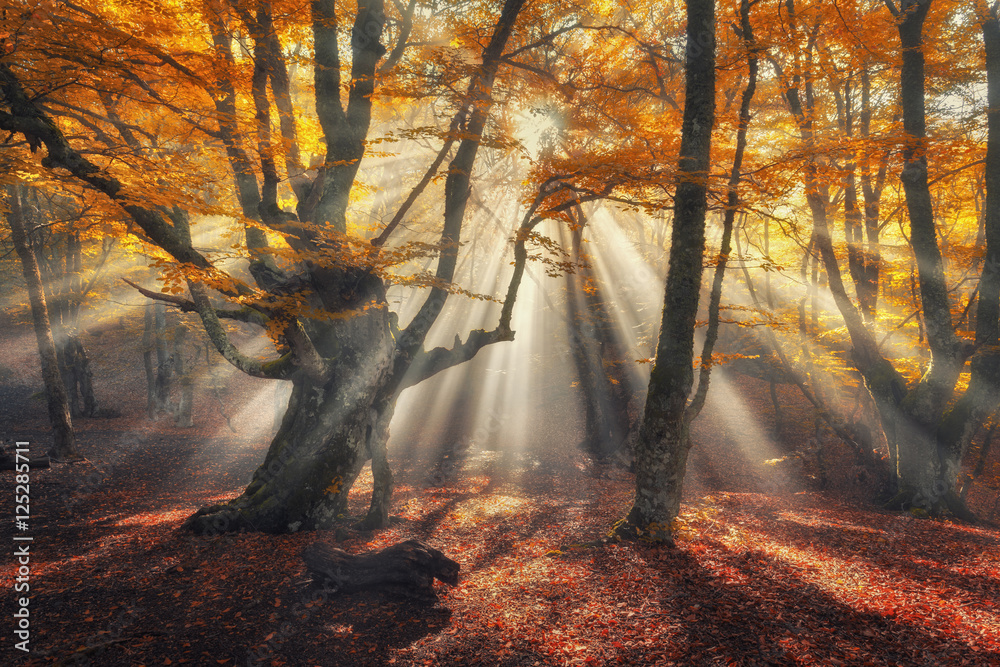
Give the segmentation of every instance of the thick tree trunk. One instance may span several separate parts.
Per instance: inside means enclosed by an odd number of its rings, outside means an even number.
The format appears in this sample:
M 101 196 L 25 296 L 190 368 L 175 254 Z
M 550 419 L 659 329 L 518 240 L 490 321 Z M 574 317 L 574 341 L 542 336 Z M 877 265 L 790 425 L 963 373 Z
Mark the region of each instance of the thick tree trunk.
M 149 239 L 192 272 L 186 281 L 191 298 L 138 291 L 197 314 L 214 346 L 231 365 L 253 377 L 293 381 L 290 405 L 263 464 L 244 493 L 230 503 L 198 511 L 186 524 L 199 532 L 245 528 L 277 533 L 331 525 L 346 512 L 348 491 L 366 459 L 372 458 L 376 489 L 366 525 L 384 525 L 392 482 L 385 451 L 385 439 L 394 401 L 402 389 L 471 358 L 485 345 L 514 339 L 509 320 L 520 278 L 512 279 L 498 327 L 493 331 L 477 330 L 450 349 L 423 350 L 424 340 L 445 302 L 454 272 L 472 171 L 492 100 L 492 85 L 524 0 L 506 0 L 478 70 L 472 75 L 463 112 L 462 140 L 445 181 L 445 220 L 435 288 L 405 332 L 394 330 L 382 280 L 375 275 L 384 264 L 366 252 L 339 255 L 351 191 L 365 148 L 376 81 L 376 65 L 385 51 L 380 40 L 385 19 L 382 0 L 359 0 L 350 41 L 352 56 L 346 109 L 343 104 L 340 15 L 345 14 L 334 0 L 315 0 L 309 5 L 312 17 L 316 111 L 328 152 L 313 182 L 292 183 L 298 199 L 297 215 L 280 209 L 276 196 L 278 177 L 263 123 L 256 124 L 264 182 L 257 209 L 263 223 L 282 233 L 294 251 L 307 251 L 289 272 L 263 266 L 265 235 L 247 233 L 252 272 L 258 288 L 276 299 L 256 294 L 241 281 L 205 281 L 203 272 L 226 275 L 192 244 L 183 209 L 145 206 L 129 194 L 129 188 L 76 151 L 45 111 L 34 103 L 11 66 L 0 61 L 0 92 L 5 103 L 0 126 L 25 136 L 32 149 L 45 144 L 47 168 L 66 168 L 72 176 L 117 202 Z M 224 331 L 222 318 L 279 327 L 283 355 L 267 361 L 244 355 Z M 231 119 L 218 123 L 237 176 L 243 210 L 253 202 L 253 178 Z M 221 53 L 228 49 L 227 29 L 221 18 L 212 22 L 213 40 Z M 268 35 L 258 32 L 262 40 L 254 46 L 264 60 L 281 55 Z M 235 309 L 217 307 L 209 296 L 213 288 L 246 306 Z M 254 71 L 252 96 L 256 107 L 267 104 L 260 71 Z M 220 110 L 235 103 L 233 87 L 222 84 L 217 102 Z M 309 309 L 283 304 L 284 296 L 305 296 Z M 276 99 L 284 95 L 275 71 L 267 73 Z M 523 274 L 524 238 L 515 243 L 521 252 L 513 275 Z M 128 128 L 118 123 L 119 134 L 127 141 Z M 305 314 L 320 311 L 314 320 Z
M 686 408 L 693 381 L 694 333 L 702 276 L 710 153 L 715 101 L 715 0 L 687 0 L 687 21 L 686 92 L 669 264 L 657 356 L 652 370 L 643 419 L 635 451 L 636 489 L 632 507 L 627 517 L 616 525 L 616 534 L 625 537 L 640 537 L 662 542 L 672 542 L 672 523 L 679 512 L 683 480 L 690 444 Z
M 60 375 L 56 351 L 39 269 L 34 252 L 30 248 L 25 230 L 21 202 L 21 196 L 17 186 L 7 186 L 9 208 L 8 219 L 12 233 L 12 240 L 22 265 L 22 270 L 27 286 L 35 333 L 41 361 L 43 381 L 45 385 L 49 418 L 53 429 L 53 444 L 48 456 L 58 460 L 71 460 L 81 458 L 75 449 L 75 438 L 65 386 Z
M 386 525 L 391 474 L 386 485 L 385 441 L 395 399 L 385 395 L 395 351 L 388 310 L 384 306 L 347 319 L 309 323 L 310 334 L 322 355 L 335 359 L 336 366 L 331 379 L 320 385 L 301 372 L 293 378 L 293 389 L 284 418 L 264 461 L 243 494 L 226 504 L 205 508 L 189 518 L 185 526 L 199 533 L 235 531 L 243 528 L 272 533 L 328 528 L 347 519 L 347 495 L 364 464 L 374 456 L 373 471 L 384 487 L 366 520 L 366 527 Z M 362 303 L 374 297 L 384 304 L 377 286 L 378 279 L 370 277 L 360 285 Z
M 977 16 L 981 24 L 984 40 L 988 88 L 988 133 L 985 172 L 986 200 L 983 221 L 986 250 L 979 286 L 976 322 L 975 354 L 971 358 L 971 377 L 968 389 L 945 413 L 936 430 L 936 441 L 933 451 L 913 452 L 900 448 L 900 477 L 906 489 L 914 487 L 916 499 L 933 510 L 946 508 L 963 519 L 974 520 L 957 491 L 962 464 L 973 437 L 985 421 L 1000 405 L 1000 311 L 1000 23 L 993 8 L 980 1 L 976 3 Z M 920 455 L 930 456 L 930 471 L 926 470 L 921 478 L 908 472 L 918 464 L 912 460 Z M 926 479 L 932 471 L 935 478 Z
M 903 186 L 910 220 L 911 242 L 918 270 L 921 306 L 932 363 L 924 376 L 900 403 L 900 416 L 897 433 L 898 452 L 897 465 L 900 493 L 912 497 L 903 501 L 936 507 L 946 498 L 956 497 L 957 469 L 938 454 L 944 454 L 936 441 L 940 429 L 965 431 L 969 426 L 967 417 L 962 415 L 961 424 L 943 424 L 942 419 L 947 402 L 951 399 L 964 360 L 952 321 L 928 180 L 927 146 L 924 97 L 925 82 L 922 28 L 930 5 L 930 0 L 902 0 L 897 23 L 902 49 L 900 92 L 905 142 L 903 152 L 904 165 L 900 176 Z

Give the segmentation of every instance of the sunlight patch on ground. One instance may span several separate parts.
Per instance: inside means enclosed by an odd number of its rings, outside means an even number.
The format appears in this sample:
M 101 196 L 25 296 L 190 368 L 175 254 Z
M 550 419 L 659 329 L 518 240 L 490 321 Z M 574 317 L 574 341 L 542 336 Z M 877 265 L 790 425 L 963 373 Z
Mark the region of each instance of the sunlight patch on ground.
M 801 580 L 813 584 L 844 604 L 861 612 L 878 614 L 920 627 L 942 627 L 953 639 L 982 650 L 1000 650 L 1000 615 L 989 609 L 982 599 L 972 598 L 963 590 L 948 587 L 942 583 L 917 580 L 888 569 L 874 566 L 862 558 L 850 561 L 838 558 L 821 547 L 803 549 L 774 541 L 762 533 L 741 528 L 719 539 L 733 550 L 760 549 L 763 554 L 793 569 Z
M 462 528 L 480 524 L 486 520 L 500 516 L 511 516 L 532 505 L 532 501 L 519 497 L 492 494 L 464 501 L 455 506 L 454 511 L 449 516 L 453 526 Z
M 115 522 L 114 525 L 122 527 L 129 526 L 152 526 L 167 523 L 180 524 L 192 513 L 190 509 L 180 509 L 158 512 L 144 512 L 128 516 Z
M 782 520 L 793 522 L 804 526 L 815 527 L 827 527 L 839 530 L 850 530 L 865 533 L 877 539 L 881 535 L 886 531 L 855 524 L 849 522 L 817 518 L 816 516 L 806 516 L 787 510 L 778 512 L 777 516 Z
M 210 496 L 206 501 L 210 504 L 223 504 L 241 494 L 245 487 L 241 486 L 237 488 L 235 488 L 230 492 Z

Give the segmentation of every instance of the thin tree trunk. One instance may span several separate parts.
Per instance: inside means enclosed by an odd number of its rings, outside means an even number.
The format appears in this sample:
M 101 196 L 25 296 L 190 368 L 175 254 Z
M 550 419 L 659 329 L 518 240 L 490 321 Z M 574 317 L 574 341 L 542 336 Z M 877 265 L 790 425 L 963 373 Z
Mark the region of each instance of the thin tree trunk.
M 612 318 L 601 295 L 601 288 L 586 253 L 582 250 L 583 232 L 588 220 L 577 204 L 578 223 L 571 231 L 571 256 L 577 267 L 575 272 L 566 274 L 567 288 L 567 324 L 570 334 L 571 351 L 578 378 L 585 419 L 585 433 L 581 447 L 595 460 L 604 460 L 613 454 L 627 437 L 630 426 L 627 412 L 628 402 L 628 377 L 622 372 L 624 365 Z
M 722 289 L 731 248 L 731 242 L 735 218 L 739 205 L 738 190 L 750 119 L 750 108 L 756 88 L 758 69 L 758 60 L 749 15 L 751 0 L 742 0 L 740 9 L 742 40 L 748 52 L 748 83 L 742 95 L 740 107 L 736 149 L 727 188 L 727 198 L 723 221 L 723 231 L 708 307 L 708 322 L 701 357 L 698 385 L 687 411 L 688 422 L 693 421 L 701 411 L 705 403 L 710 383 L 713 362 L 712 357 L 719 330 L 720 320 L 719 313 Z M 768 251 L 767 228 L 765 221 L 765 255 Z M 770 282 L 766 283 L 767 291 L 770 295 Z M 769 271 L 764 274 L 769 282 Z
M 171 412 L 170 399 L 171 387 L 173 379 L 173 359 L 168 351 L 166 337 L 166 312 L 164 303 L 156 302 L 153 307 L 154 319 L 153 337 L 156 359 L 155 399 L 158 414 Z
M 180 324 L 175 328 L 174 341 L 174 366 L 176 374 L 179 379 L 181 389 L 176 418 L 176 425 L 180 427 L 190 427 L 194 426 L 192 415 L 193 410 L 194 378 L 193 369 L 187 366 L 184 356 L 184 347 L 188 330 L 184 324 Z
M 997 423 L 990 426 L 984 437 L 976 464 L 971 472 L 965 475 L 960 494 L 960 499 L 964 503 L 974 481 L 980 477 L 983 473 L 992 447 L 993 437 L 997 427 Z
M 864 249 L 863 214 L 859 207 L 856 171 L 857 165 L 852 154 L 845 168 L 846 173 L 844 185 L 844 224 L 847 247 L 849 273 L 854 284 L 860 310 L 866 322 L 874 321 L 874 306 L 867 273 Z M 849 142 L 854 136 L 854 115 L 852 89 L 849 80 L 844 87 L 842 122 L 842 131 Z
M 64 384 L 61 377 L 39 268 L 34 254 L 29 245 L 25 229 L 20 189 L 16 185 L 7 187 L 9 211 L 8 218 L 16 251 L 21 261 L 23 273 L 27 287 L 41 363 L 43 380 L 45 385 L 49 418 L 53 429 L 53 444 L 48 456 L 58 460 L 71 460 L 80 458 L 75 448 L 75 436 L 72 425 L 70 409 Z
M 616 534 L 625 537 L 645 537 L 655 541 L 672 543 L 672 524 L 679 512 L 683 480 L 690 444 L 686 408 L 693 381 L 694 334 L 702 276 L 712 127 L 714 123 L 715 89 L 715 0 L 687 0 L 687 20 L 686 92 L 670 254 L 657 356 L 652 369 L 642 424 L 636 446 L 636 492 L 629 515 L 615 526 Z
M 773 311 L 775 307 L 771 283 L 771 272 L 766 270 L 764 289 L 765 297 L 765 301 L 769 310 Z M 764 252 L 770 262 L 770 232 L 769 234 L 770 221 L 770 217 L 765 217 L 763 222 L 764 236 Z
M 864 267 L 863 271 L 862 292 L 865 296 L 859 299 L 863 314 L 868 321 L 875 321 L 877 313 L 881 258 L 880 237 L 880 198 L 886 180 L 889 152 L 884 151 L 879 162 L 878 170 L 873 181 L 869 148 L 860 149 L 864 154 L 855 158 L 855 162 L 860 162 L 860 177 L 864 202 L 866 242 L 863 259 Z M 861 134 L 866 143 L 871 140 L 871 85 L 869 68 L 866 64 L 861 71 L 862 92 L 862 108 L 860 116 Z
M 144 310 L 144 328 L 142 342 L 143 364 L 146 378 L 147 396 L 147 419 L 155 420 L 159 412 L 156 399 L 156 375 L 153 361 L 154 353 L 154 327 L 153 302 L 146 302 Z

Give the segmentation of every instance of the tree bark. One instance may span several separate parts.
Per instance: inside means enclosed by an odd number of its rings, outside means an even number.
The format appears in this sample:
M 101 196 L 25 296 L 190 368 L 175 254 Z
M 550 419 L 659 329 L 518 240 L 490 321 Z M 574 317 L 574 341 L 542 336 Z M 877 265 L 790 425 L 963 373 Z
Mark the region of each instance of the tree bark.
M 624 360 L 619 352 L 620 344 L 614 331 L 614 323 L 602 297 L 599 283 L 586 254 L 582 249 L 583 233 L 587 220 L 580 206 L 576 206 L 578 221 L 571 230 L 571 256 L 576 268 L 575 272 L 566 274 L 567 298 L 567 324 L 570 336 L 570 349 L 579 382 L 579 395 L 584 408 L 585 434 L 580 447 L 595 460 L 604 460 L 613 455 L 627 438 L 630 428 L 628 413 L 629 379 L 624 371 Z
M 851 154 L 845 167 L 844 192 L 844 226 L 848 257 L 848 269 L 854 285 L 861 314 L 866 322 L 874 322 L 876 294 L 872 292 L 872 283 L 868 272 L 865 253 L 863 213 L 859 207 L 855 156 Z M 848 142 L 854 139 L 854 112 L 852 90 L 849 79 L 844 85 L 844 92 L 842 105 L 841 122 L 842 131 Z
M 180 324 L 175 328 L 174 341 L 174 368 L 179 381 L 181 390 L 176 413 L 176 425 L 180 427 L 194 427 L 193 417 L 194 377 L 192 370 L 186 362 L 184 355 L 184 348 L 188 329 L 184 324 Z
M 350 191 L 365 149 L 378 61 L 385 51 L 380 42 L 384 21 L 383 0 L 359 0 L 351 37 L 351 77 L 346 108 L 341 99 L 338 9 L 334 0 L 316 0 L 310 4 L 313 20 L 316 110 L 327 148 L 326 161 L 313 181 L 294 191 L 299 199 L 295 214 L 281 209 L 262 195 L 258 209 L 262 222 L 285 235 L 294 252 L 304 251 L 291 274 L 259 270 L 265 248 L 249 240 L 254 278 L 267 295 L 262 298 L 238 278 L 226 274 L 191 244 L 183 209 L 148 206 L 132 195 L 128 186 L 77 151 L 22 84 L 12 65 L 0 61 L 0 129 L 23 135 L 31 151 L 45 146 L 44 167 L 62 170 L 119 204 L 145 236 L 185 267 L 190 298 L 139 289 L 140 293 L 198 314 L 211 343 L 233 367 L 255 377 L 293 381 L 290 404 L 264 462 L 243 494 L 228 504 L 202 509 L 185 524 L 200 533 L 240 528 L 280 533 L 334 524 L 347 510 L 347 495 L 364 462 L 372 458 L 376 485 L 365 527 L 386 526 L 392 481 L 385 450 L 387 427 L 399 392 L 439 371 L 472 358 L 483 346 L 513 339 L 509 318 L 520 279 L 512 279 L 497 330 L 475 330 L 451 349 L 423 350 L 424 338 L 443 307 L 448 286 L 435 286 L 416 319 L 401 333 L 388 309 L 377 255 L 330 256 L 342 249 Z M 507 42 L 525 0 L 506 0 L 478 70 L 471 78 L 468 104 L 472 110 L 446 181 L 445 221 L 437 276 L 442 283 L 451 282 L 474 162 L 492 100 L 492 87 Z M 230 338 L 220 320 L 227 318 L 272 327 L 279 337 L 280 358 L 263 360 L 244 354 Z M 242 141 L 218 131 L 236 171 L 244 208 L 253 198 L 253 175 L 239 169 Z M 227 40 L 221 18 L 210 26 L 218 52 L 225 58 Z M 242 305 L 236 309 L 219 308 L 212 302 L 210 288 Z M 222 89 L 211 94 L 232 108 L 233 99 Z M 263 101 L 258 80 L 256 104 Z M 238 124 L 229 122 L 229 131 L 238 132 Z M 523 257 L 514 274 L 523 273 Z M 272 48 L 264 38 L 258 46 Z
M 65 386 L 72 417 L 94 417 L 98 409 L 88 355 L 78 333 L 79 315 L 81 304 L 93 281 L 85 286 L 82 279 L 82 245 L 77 233 L 70 231 L 61 234 L 50 233 L 45 237 L 42 232 L 32 234 L 28 239 L 35 254 L 43 284 L 60 371 Z M 42 222 L 44 204 L 33 189 L 32 209 Z M 105 252 L 95 272 L 107 257 Z
M 731 242 L 736 214 L 739 207 L 739 186 L 743 159 L 746 147 L 751 105 L 756 89 L 758 66 L 757 47 L 754 40 L 750 18 L 751 0 L 742 0 L 740 9 L 741 27 L 741 37 L 748 54 L 748 83 L 742 94 L 736 141 L 736 149 L 727 187 L 727 196 L 723 219 L 723 232 L 712 284 L 708 309 L 708 324 L 702 351 L 697 389 L 687 410 L 687 419 L 692 422 L 701 411 L 706 401 L 709 388 L 713 363 L 713 352 L 718 336 L 720 321 L 719 313 L 723 283 L 731 249 Z M 769 271 L 765 275 L 767 282 L 765 288 L 768 300 L 768 308 L 772 307 L 770 294 Z M 765 254 L 769 253 L 767 223 L 765 219 Z M 776 401 L 776 422 L 781 422 Z M 774 381 L 770 382 L 773 399 L 774 395 Z
M 939 249 L 928 180 L 927 145 L 924 94 L 925 84 L 923 26 L 931 0 L 902 0 L 896 15 L 902 53 L 900 92 L 904 134 L 902 181 L 911 226 L 911 245 L 916 261 L 923 319 L 932 362 L 921 379 L 907 394 L 899 406 L 901 413 L 897 429 L 897 469 L 903 502 L 915 502 L 935 507 L 942 505 L 944 499 L 953 497 L 958 471 L 941 456 L 945 454 L 936 437 L 940 429 L 954 430 L 955 425 L 942 422 L 946 405 L 952 397 L 960 370 L 965 361 L 953 326 L 942 257 Z M 963 417 L 961 429 L 968 428 L 968 420 Z M 959 414 L 953 411 L 950 420 L 959 419 Z
M 867 150 L 864 155 L 855 157 L 855 162 L 860 163 L 860 177 L 863 196 L 866 240 L 863 257 L 863 279 L 859 289 L 859 304 L 866 319 L 870 322 L 876 321 L 881 261 L 880 232 L 880 201 L 886 178 L 889 152 L 883 152 L 878 164 L 878 169 L 873 179 L 870 154 Z M 871 85 L 869 68 L 866 64 L 861 70 L 861 85 L 862 109 L 859 117 L 861 134 L 866 141 L 871 140 Z
M 164 303 L 156 302 L 153 306 L 153 337 L 156 361 L 155 399 L 158 411 L 160 414 L 171 412 L 170 399 L 171 387 L 173 379 L 173 359 L 168 350 L 166 338 L 166 312 Z
M 155 420 L 159 412 L 156 401 L 156 378 L 155 367 L 153 362 L 154 348 L 153 338 L 154 334 L 153 301 L 146 303 L 144 310 L 144 327 L 142 341 L 142 349 L 143 363 L 146 381 L 147 404 L 146 409 L 148 420 Z
M 164 303 L 149 301 L 146 306 L 144 317 L 144 331 L 142 340 L 143 360 L 147 386 L 147 418 L 154 421 L 170 410 L 170 394 L 172 375 L 173 358 L 168 354 L 165 337 L 166 316 Z
M 983 220 L 986 249 L 980 281 L 977 307 L 974 354 L 970 360 L 971 377 L 968 389 L 945 413 L 937 428 L 937 445 L 934 460 L 937 476 L 930 487 L 918 487 L 918 493 L 932 506 L 944 506 L 961 518 L 974 520 L 957 489 L 962 464 L 973 437 L 987 419 L 1000 405 L 1000 27 L 995 8 L 990 8 L 981 0 L 976 1 L 976 10 L 983 34 L 987 75 L 988 131 L 984 176 L 986 192 Z
M 340 349 L 329 380 L 318 381 L 301 372 L 292 378 L 293 388 L 286 413 L 263 462 L 242 494 L 226 504 L 204 508 L 187 520 L 185 526 L 199 533 L 224 532 L 245 529 L 276 533 L 328 528 L 347 519 L 347 496 L 359 472 L 385 438 L 394 405 L 383 392 L 390 380 L 395 348 L 388 309 L 384 306 L 342 321 L 310 323 L 311 335 L 319 350 L 328 354 Z M 385 303 L 379 278 L 359 276 L 358 303 Z
M 29 245 L 25 228 L 19 187 L 14 185 L 7 188 L 8 218 L 16 251 L 21 261 L 23 275 L 27 286 L 35 333 L 40 356 L 43 380 L 46 390 L 48 414 L 53 430 L 53 445 L 49 452 L 51 458 L 64 461 L 81 458 L 75 449 L 75 439 L 66 389 L 59 371 L 59 365 L 40 273 L 35 255 Z
M 712 128 L 715 115 L 715 0 L 687 0 L 686 94 L 675 200 L 672 236 L 660 334 L 635 454 L 636 489 L 632 507 L 626 518 L 616 524 L 615 533 L 623 537 L 641 537 L 659 542 L 672 543 L 672 523 L 679 513 L 683 480 L 690 444 L 686 408 L 693 381 L 694 333 L 702 275 Z

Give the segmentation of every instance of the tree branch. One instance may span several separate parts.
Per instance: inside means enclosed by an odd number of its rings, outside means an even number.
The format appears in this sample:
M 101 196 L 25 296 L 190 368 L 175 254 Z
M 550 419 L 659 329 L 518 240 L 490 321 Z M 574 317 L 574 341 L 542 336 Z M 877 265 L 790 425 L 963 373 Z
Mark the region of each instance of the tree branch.
M 451 282 L 456 266 L 462 226 L 470 190 L 471 175 L 485 124 L 492 102 L 492 90 L 503 52 L 525 0 L 506 0 L 494 28 L 490 41 L 483 52 L 481 66 L 470 82 L 467 95 L 472 109 L 465 130 L 466 135 L 461 142 L 450 164 L 445 186 L 445 220 L 441 235 L 441 252 L 435 276 L 442 283 Z M 396 348 L 412 355 L 421 347 L 428 332 L 443 308 L 447 295 L 443 288 L 435 287 L 399 339 Z
M 127 279 L 123 278 L 121 280 L 131 286 L 144 296 L 150 299 L 170 304 L 177 307 L 182 312 L 198 312 L 196 305 L 193 301 L 177 295 L 156 292 L 142 287 Z M 236 310 L 215 308 L 216 315 L 221 319 L 228 319 L 257 325 L 265 328 L 269 319 L 267 315 L 253 308 L 247 306 Z
M 378 236 L 371 241 L 372 245 L 378 247 L 382 246 L 404 217 L 415 201 L 431 181 L 450 151 L 456 139 L 459 127 L 465 120 L 468 110 L 467 102 L 453 118 L 447 132 L 447 139 L 444 144 L 418 184 L 413 188 L 407 198 L 397 211 L 392 219 Z
M 189 289 L 192 295 L 194 306 L 202 321 L 203 326 L 212 343 L 223 357 L 236 368 L 250 376 L 268 379 L 289 379 L 297 369 L 295 353 L 289 352 L 276 360 L 264 361 L 246 356 L 234 346 L 222 325 L 216 310 L 211 304 L 205 286 L 188 280 Z
M 63 168 L 70 172 L 74 177 L 106 195 L 121 206 L 132 218 L 153 242 L 159 246 L 181 263 L 187 263 L 203 269 L 209 269 L 213 267 L 205 257 L 183 242 L 176 230 L 157 212 L 138 205 L 123 192 L 123 185 L 115 178 L 105 173 L 70 146 L 64 135 L 55 124 L 27 95 L 21 83 L 7 63 L 0 62 L 0 90 L 11 113 L 0 111 L 0 129 L 24 135 L 33 153 L 44 145 L 48 154 L 42 161 L 43 166 L 50 169 Z
M 402 23 L 396 43 L 385 62 L 378 68 L 378 74 L 383 75 L 389 72 L 399 61 L 405 51 L 407 45 L 407 41 L 412 31 L 413 23 L 412 21 L 416 4 L 416 0 L 410 0 L 409 4 L 405 9 L 396 1 L 397 8 L 401 13 Z
M 514 337 L 514 333 L 499 326 L 492 331 L 478 330 L 472 330 L 463 344 L 457 334 L 452 348 L 437 347 L 429 351 L 421 351 L 414 358 L 400 385 L 398 391 L 413 386 L 448 368 L 461 364 L 471 359 L 484 347 L 497 342 L 512 341 Z

